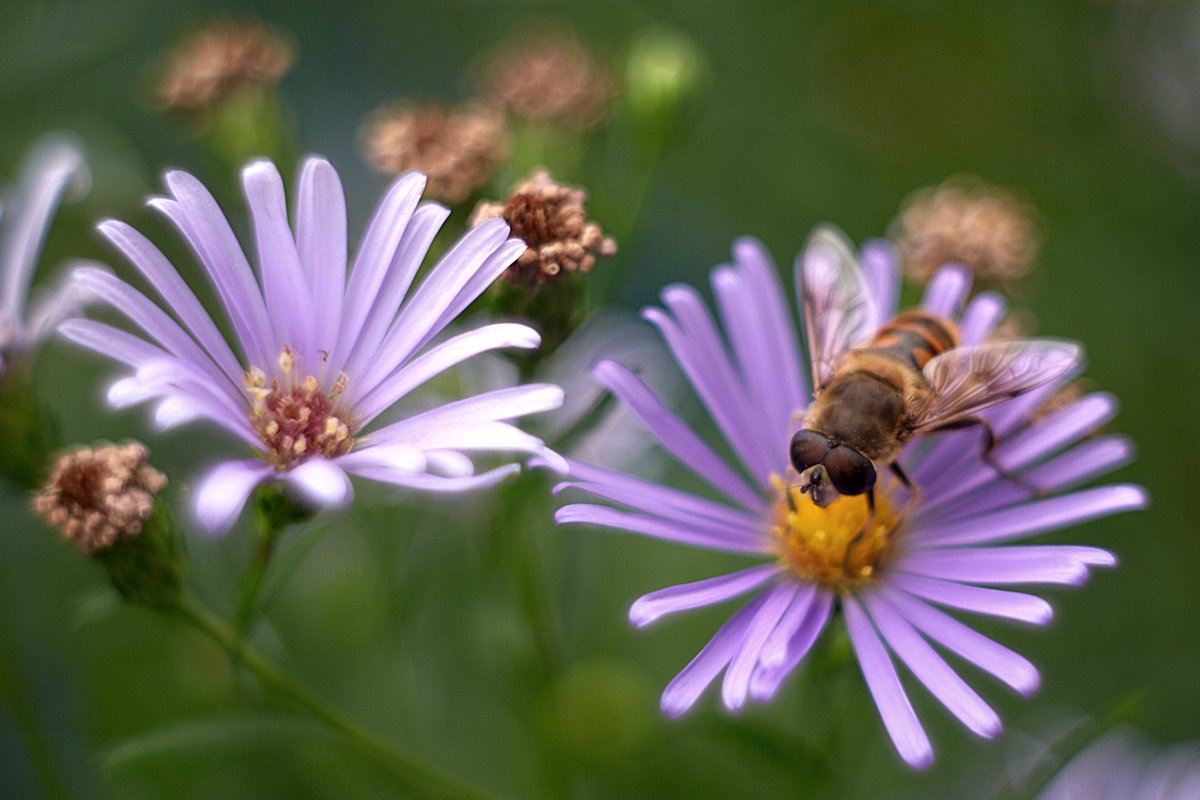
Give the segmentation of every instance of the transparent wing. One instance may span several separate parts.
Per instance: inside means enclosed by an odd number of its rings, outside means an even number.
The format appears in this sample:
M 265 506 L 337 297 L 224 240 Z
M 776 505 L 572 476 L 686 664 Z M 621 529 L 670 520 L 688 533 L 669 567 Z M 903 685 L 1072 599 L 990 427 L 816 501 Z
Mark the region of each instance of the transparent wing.
M 853 347 L 865 343 L 876 330 L 877 315 L 867 282 L 850 245 L 839 231 L 829 226 L 819 226 L 810 237 L 802 257 L 801 278 L 806 337 L 810 357 L 814 387 L 819 390 L 827 384 L 842 357 Z
M 952 349 L 930 360 L 922 370 L 930 385 L 929 401 L 909 420 L 914 432 L 927 431 L 973 414 L 995 404 L 1067 376 L 1082 366 L 1083 354 L 1080 345 L 1070 342 L 1045 339 L 1016 340 Z

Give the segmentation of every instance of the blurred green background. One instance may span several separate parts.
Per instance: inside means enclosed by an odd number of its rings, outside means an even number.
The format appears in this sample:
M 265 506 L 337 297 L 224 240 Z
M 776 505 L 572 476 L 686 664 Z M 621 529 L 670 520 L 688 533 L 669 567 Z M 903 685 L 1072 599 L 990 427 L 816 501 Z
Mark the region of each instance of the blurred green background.
M 505 36 L 546 20 L 567 21 L 592 48 L 616 64 L 642 30 L 663 25 L 692 37 L 708 62 L 704 90 L 668 145 L 616 262 L 611 303 L 637 309 L 674 279 L 702 284 L 737 235 L 758 235 L 786 266 L 815 222 L 833 220 L 857 240 L 882 234 L 908 192 L 963 172 L 1021 191 L 1040 209 L 1044 248 L 1019 300 L 1037 314 L 1040 332 L 1085 341 L 1093 380 L 1123 401 L 1116 427 L 1138 441 L 1140 458 L 1118 476 L 1150 487 L 1152 509 L 1054 534 L 1054 540 L 1106 546 L 1122 561 L 1082 590 L 1047 592 L 1059 613 L 1048 630 L 980 624 L 1042 668 L 1044 685 L 1033 701 L 1020 700 L 969 667 L 962 671 L 1015 730 L 1033 729 L 1060 707 L 1102 715 L 1119 706 L 1159 741 L 1200 737 L 1200 560 L 1195 479 L 1200 470 L 1200 370 L 1195 305 L 1200 283 L 1200 125 L 1200 7 L 1162 2 L 629 3 L 555 5 L 489 2 L 217 4 L 106 0 L 0 5 L 0 176 L 12 177 L 23 151 L 44 130 L 71 129 L 85 142 L 94 173 L 91 195 L 61 210 L 41 265 L 44 278 L 63 257 L 94 256 L 126 271 L 90 228 L 103 215 L 130 220 L 160 243 L 175 240 L 141 205 L 166 165 L 192 169 L 232 197 L 233 173 L 216 169 L 185 125 L 156 113 L 147 98 L 157 57 L 192 26 L 226 10 L 246 10 L 293 35 L 299 60 L 280 88 L 304 150 L 329 156 L 346 182 L 353 237 L 385 184 L 359 160 L 356 134 L 363 116 L 382 101 L 401 97 L 465 99 L 468 68 Z M 997 797 L 991 777 L 1013 763 L 1019 733 L 984 743 L 963 732 L 922 689 L 911 692 L 939 752 L 933 769 L 913 774 L 895 756 L 854 666 L 834 647 L 794 675 L 775 703 L 730 716 L 710 693 L 690 716 L 670 723 L 657 715 L 657 693 L 727 616 L 728 607 L 696 612 L 636 632 L 625 622 L 627 605 L 643 592 L 739 566 L 741 561 L 634 538 L 551 526 L 551 503 L 527 503 L 504 529 L 489 510 L 518 491 L 501 489 L 462 502 L 397 495 L 362 485 L 354 508 L 292 538 L 312 552 L 272 600 L 255 643 L 346 714 L 457 776 L 504 797 Z M 0 797 L 35 797 L 44 791 L 30 760 L 34 740 L 69 797 L 388 797 L 395 791 L 387 776 L 315 727 L 259 710 L 257 691 L 210 643 L 144 612 L 119 607 L 100 571 L 37 524 L 15 490 L 0 488 L 0 679 Z M 157 466 L 183 482 L 222 445 L 202 429 L 156 436 L 140 411 L 109 415 L 100 402 L 109 367 L 57 344 L 44 351 L 36 377 L 69 442 L 137 436 L 151 444 Z M 252 542 L 245 524 L 222 542 L 189 536 L 195 591 L 227 616 Z M 545 567 L 560 635 L 549 663 L 538 655 L 512 565 L 514 536 L 533 540 Z M 594 217 L 632 205 L 619 174 L 597 176 Z

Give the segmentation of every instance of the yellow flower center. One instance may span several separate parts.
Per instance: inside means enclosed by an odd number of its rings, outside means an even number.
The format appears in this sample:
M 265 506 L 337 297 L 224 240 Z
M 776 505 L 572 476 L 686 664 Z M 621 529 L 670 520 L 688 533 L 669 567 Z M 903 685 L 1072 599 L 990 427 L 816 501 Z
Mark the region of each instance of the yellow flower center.
M 786 481 L 776 474 L 771 479 L 777 498 L 773 506 L 770 531 L 776 541 L 781 563 L 803 579 L 818 582 L 831 587 L 860 586 L 874 582 L 892 550 L 899 521 L 886 487 L 877 485 L 875 490 L 876 512 L 872 519 L 865 496 L 842 496 L 822 509 L 799 490 L 795 480 Z
M 295 358 L 290 348 L 285 347 L 280 356 L 278 366 L 284 378 L 273 378 L 269 384 L 263 370 L 254 367 L 246 372 L 246 387 L 252 399 L 251 423 L 267 451 L 267 458 L 279 470 L 290 469 L 312 456 L 331 458 L 350 452 L 354 444 L 352 436 L 353 424 L 341 400 L 348 381 L 343 373 L 328 391 L 312 374 L 300 379 L 292 374 L 295 367 Z

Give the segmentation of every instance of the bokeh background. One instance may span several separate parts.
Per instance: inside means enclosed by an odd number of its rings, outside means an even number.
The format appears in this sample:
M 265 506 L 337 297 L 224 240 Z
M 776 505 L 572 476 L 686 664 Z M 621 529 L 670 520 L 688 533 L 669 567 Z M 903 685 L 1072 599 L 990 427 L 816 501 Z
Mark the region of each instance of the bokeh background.
M 498 523 L 514 489 L 447 503 L 363 487 L 352 510 L 293 534 L 287 552 L 302 564 L 273 590 L 255 643 L 347 715 L 452 773 L 502 797 L 1017 797 L 1007 781 L 1028 738 L 1061 712 L 1129 718 L 1161 742 L 1200 737 L 1200 538 L 1197 534 L 1196 476 L 1200 473 L 1200 364 L 1196 306 L 1200 279 L 1200 6 L 1148 0 L 985 4 L 913 0 L 892 3 L 672 2 L 565 4 L 478 2 L 211 3 L 138 0 L 0 4 L 0 175 L 12 177 L 23 151 L 45 130 L 73 130 L 85 144 L 94 173 L 91 194 L 59 213 L 40 269 L 44 280 L 64 257 L 95 257 L 126 270 L 91 230 L 96 219 L 116 215 L 166 243 L 174 237 L 140 205 L 165 166 L 187 167 L 227 194 L 232 218 L 240 219 L 233 172 L 215 163 L 185 124 L 157 113 L 148 98 L 160 54 L 194 25 L 227 10 L 248 12 L 291 33 L 299 61 L 280 87 L 301 150 L 328 155 L 346 182 L 352 233 L 361 228 L 384 182 L 363 164 L 356 143 L 363 116 L 389 98 L 465 99 L 472 65 L 505 37 L 551 20 L 566 24 L 614 66 L 648 29 L 688 36 L 705 59 L 705 78 L 636 198 L 621 172 L 639 142 L 620 129 L 588 150 L 599 160 L 563 177 L 592 182 L 593 216 L 622 232 L 607 302 L 636 310 L 672 280 L 702 284 L 737 235 L 757 235 L 786 266 L 816 222 L 834 221 L 856 240 L 883 234 L 909 192 L 965 172 L 1019 191 L 1039 209 L 1043 249 L 1017 300 L 1037 315 L 1039 332 L 1080 339 L 1090 350 L 1090 379 L 1121 397 L 1123 411 L 1113 426 L 1139 442 L 1140 458 L 1118 476 L 1149 487 L 1151 510 L 1057 533 L 1053 539 L 1108 547 L 1122 563 L 1081 590 L 1052 593 L 1058 616 L 1048 630 L 984 625 L 1042 668 L 1043 689 L 1027 702 L 966 667 L 963 671 L 1004 716 L 1010 732 L 996 742 L 975 741 L 920 689 L 911 693 L 939 751 L 934 768 L 914 774 L 895 757 L 855 667 L 836 646 L 824 649 L 772 704 L 731 716 L 710 696 L 688 717 L 668 723 L 657 714 L 657 692 L 720 624 L 726 609 L 701 610 L 636 632 L 625 622 L 627 605 L 641 593 L 738 565 L 736 560 L 609 533 L 553 529 L 549 503 L 528 502 Z M 256 689 L 207 640 L 117 602 L 100 571 L 34 521 L 13 489 L 0 489 L 0 797 L 393 797 L 389 777 L 315 727 L 264 709 Z M 42 354 L 36 381 L 70 442 L 138 436 L 152 445 L 156 464 L 182 483 L 223 446 L 202 429 L 157 436 L 140 411 L 109 414 L 99 401 L 110 368 L 56 343 Z M 189 535 L 192 581 L 199 595 L 227 615 L 252 542 L 245 524 L 222 542 Z M 531 628 L 512 552 L 520 539 L 536 548 L 552 606 L 550 656 Z M 57 780 L 39 781 L 35 755 Z M 640 201 L 632 225 L 618 217 Z

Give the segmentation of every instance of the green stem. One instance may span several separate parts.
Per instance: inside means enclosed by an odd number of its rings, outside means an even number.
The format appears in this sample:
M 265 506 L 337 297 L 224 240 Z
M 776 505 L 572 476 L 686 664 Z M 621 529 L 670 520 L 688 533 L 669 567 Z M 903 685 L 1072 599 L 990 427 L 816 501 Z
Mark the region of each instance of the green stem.
M 211 639 L 228 653 L 229 657 L 255 675 L 262 684 L 301 708 L 340 734 L 400 780 L 407 788 L 418 796 L 442 798 L 449 800 L 489 800 L 489 796 L 470 786 L 442 773 L 411 755 L 397 750 L 370 732 L 347 719 L 325 704 L 307 689 L 287 676 L 274 664 L 243 645 L 234 630 L 225 625 L 192 598 L 184 598 L 176 611 L 181 618 Z
M 272 484 L 260 488 L 255 495 L 255 517 L 258 545 L 241 583 L 238 602 L 232 624 L 234 634 L 240 642 L 249 631 L 254 619 L 265 576 L 279 538 L 288 526 L 306 521 L 313 515 L 287 497 L 279 487 Z

